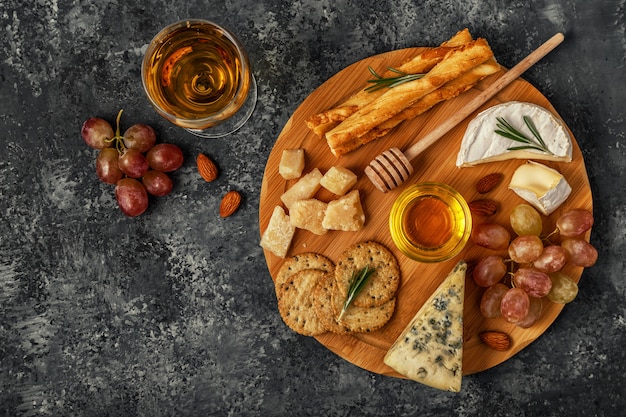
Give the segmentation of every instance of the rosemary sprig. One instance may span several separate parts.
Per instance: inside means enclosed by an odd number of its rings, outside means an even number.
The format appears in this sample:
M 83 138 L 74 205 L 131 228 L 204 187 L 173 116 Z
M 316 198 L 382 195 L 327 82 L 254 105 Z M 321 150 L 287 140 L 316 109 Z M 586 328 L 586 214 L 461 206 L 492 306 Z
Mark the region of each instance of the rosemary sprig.
M 553 153 L 546 145 L 540 134 L 532 121 L 528 116 L 524 116 L 523 119 L 526 125 L 536 140 L 535 141 L 516 129 L 505 119 L 501 117 L 496 117 L 497 121 L 495 133 L 514 141 L 526 144 L 525 145 L 509 147 L 507 150 L 514 150 L 533 149 L 553 155 Z
M 342 309 L 338 318 L 340 321 L 350 305 L 364 287 L 368 280 L 375 271 L 375 269 L 366 266 L 357 273 L 356 271 L 353 271 L 350 281 L 350 283 L 346 299 L 343 305 Z
M 399 76 L 391 77 L 384 77 L 379 74 L 370 66 L 368 66 L 368 70 L 376 78 L 366 81 L 373 84 L 364 90 L 370 92 L 379 90 L 383 88 L 392 88 L 404 83 L 418 79 L 423 77 L 426 74 L 410 74 L 394 68 L 388 66 L 388 70 L 397 74 Z

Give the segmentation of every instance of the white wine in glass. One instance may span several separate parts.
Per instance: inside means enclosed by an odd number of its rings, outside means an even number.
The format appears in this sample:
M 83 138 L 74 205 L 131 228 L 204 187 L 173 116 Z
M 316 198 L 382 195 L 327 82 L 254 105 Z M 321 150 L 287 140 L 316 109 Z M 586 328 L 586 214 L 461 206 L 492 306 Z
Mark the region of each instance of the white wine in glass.
M 142 80 L 145 91 L 151 103 L 160 115 L 175 124 L 198 136 L 210 138 L 221 137 L 232 133 L 244 125 L 254 110 L 257 98 L 256 82 L 250 68 L 249 60 L 240 42 L 231 32 L 212 22 L 198 19 L 175 22 L 158 33 L 150 43 L 145 54 L 142 66 Z

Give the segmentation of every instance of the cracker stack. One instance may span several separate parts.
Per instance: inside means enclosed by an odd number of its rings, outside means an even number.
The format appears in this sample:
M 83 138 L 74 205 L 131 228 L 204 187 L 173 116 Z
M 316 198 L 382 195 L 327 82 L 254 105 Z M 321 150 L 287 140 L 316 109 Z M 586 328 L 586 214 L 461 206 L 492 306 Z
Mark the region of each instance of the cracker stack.
M 285 323 L 293 330 L 301 335 L 314 336 L 329 332 L 340 334 L 375 331 L 381 328 L 389 321 L 395 309 L 395 296 L 400 280 L 400 269 L 396 258 L 386 247 L 378 243 L 370 241 L 354 244 L 345 250 L 335 264 L 325 256 L 311 252 L 300 254 L 287 259 L 280 268 L 275 281 L 275 288 L 280 315 Z M 344 303 L 353 272 L 360 270 L 367 266 L 374 269 L 373 275 L 340 320 L 338 319 Z

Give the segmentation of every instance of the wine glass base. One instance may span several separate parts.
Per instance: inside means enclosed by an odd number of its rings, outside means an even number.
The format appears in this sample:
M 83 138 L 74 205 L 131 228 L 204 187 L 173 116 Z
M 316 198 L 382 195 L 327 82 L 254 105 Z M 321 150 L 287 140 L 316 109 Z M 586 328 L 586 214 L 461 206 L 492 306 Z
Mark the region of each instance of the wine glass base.
M 185 130 L 194 135 L 204 138 L 218 138 L 226 136 L 233 133 L 239 129 L 245 124 L 252 114 L 255 108 L 257 100 L 257 84 L 254 75 L 252 75 L 251 79 L 249 92 L 245 102 L 241 108 L 232 116 L 216 125 L 206 129 L 196 129 L 186 128 Z

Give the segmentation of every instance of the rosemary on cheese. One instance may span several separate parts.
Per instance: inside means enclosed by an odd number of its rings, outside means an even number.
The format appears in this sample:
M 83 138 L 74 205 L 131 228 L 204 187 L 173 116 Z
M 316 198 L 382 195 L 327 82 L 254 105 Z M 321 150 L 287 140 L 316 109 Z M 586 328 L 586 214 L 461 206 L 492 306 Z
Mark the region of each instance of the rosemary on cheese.
M 495 133 L 514 141 L 521 143 L 524 145 L 510 147 L 506 150 L 517 150 L 532 149 L 553 155 L 553 153 L 546 145 L 539 132 L 532 121 L 527 115 L 523 117 L 524 122 L 536 140 L 536 141 L 530 138 L 515 128 L 505 119 L 501 117 L 496 117 L 497 121 Z

